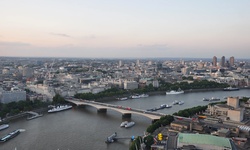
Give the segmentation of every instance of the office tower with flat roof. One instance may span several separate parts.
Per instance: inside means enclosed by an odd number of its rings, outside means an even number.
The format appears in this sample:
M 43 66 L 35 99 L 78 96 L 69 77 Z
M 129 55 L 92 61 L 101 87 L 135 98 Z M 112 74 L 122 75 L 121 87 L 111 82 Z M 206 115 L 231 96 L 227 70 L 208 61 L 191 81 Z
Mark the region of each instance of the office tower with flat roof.
M 235 62 L 233 55 L 232 58 L 231 56 L 229 62 L 231 67 L 232 66 L 234 65 L 234 60 Z
M 213 66 L 216 67 L 217 65 L 217 57 L 215 55 L 213 58 Z
M 136 63 L 137 66 L 140 66 L 140 60 L 137 60 Z
M 220 61 L 220 65 L 221 67 L 225 67 L 225 56 L 222 56 Z
M 119 60 L 119 66 L 120 68 L 123 64 L 122 60 Z

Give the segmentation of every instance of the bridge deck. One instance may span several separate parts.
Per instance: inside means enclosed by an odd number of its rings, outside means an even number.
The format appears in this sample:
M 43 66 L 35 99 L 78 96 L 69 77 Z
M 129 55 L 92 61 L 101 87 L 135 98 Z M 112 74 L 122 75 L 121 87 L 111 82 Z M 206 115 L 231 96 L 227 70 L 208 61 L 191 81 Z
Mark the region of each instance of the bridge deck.
M 101 109 L 109 109 L 117 111 L 123 114 L 136 114 L 145 116 L 153 120 L 157 120 L 161 118 L 160 117 L 167 115 L 165 114 L 153 112 L 149 112 L 145 110 L 136 109 L 132 108 L 126 108 L 121 106 L 115 105 L 104 103 L 90 101 L 84 100 L 65 100 L 72 103 L 73 103 L 77 105 L 87 105 L 92 106 L 100 110 Z

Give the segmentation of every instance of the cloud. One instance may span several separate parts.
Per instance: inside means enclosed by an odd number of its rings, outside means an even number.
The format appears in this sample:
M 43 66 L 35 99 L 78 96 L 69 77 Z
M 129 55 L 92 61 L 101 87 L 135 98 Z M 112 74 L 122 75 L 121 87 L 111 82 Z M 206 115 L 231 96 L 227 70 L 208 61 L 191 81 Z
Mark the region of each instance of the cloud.
M 31 46 L 31 44 L 22 42 L 12 42 L 0 41 L 0 46 Z
M 55 33 L 51 32 L 50 34 L 52 35 L 64 37 L 70 37 L 72 36 L 62 33 Z

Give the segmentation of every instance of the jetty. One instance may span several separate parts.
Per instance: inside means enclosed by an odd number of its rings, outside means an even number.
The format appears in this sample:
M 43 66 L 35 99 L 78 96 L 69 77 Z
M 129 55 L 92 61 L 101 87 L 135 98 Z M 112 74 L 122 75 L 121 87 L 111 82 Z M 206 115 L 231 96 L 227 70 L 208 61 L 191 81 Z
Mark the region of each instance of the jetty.
M 127 139 L 134 140 L 135 138 L 135 136 L 127 137 L 117 137 L 117 133 L 116 132 L 112 134 L 113 135 L 108 136 L 106 141 L 104 142 L 108 144 L 111 143 L 112 143 L 120 139 Z
M 26 113 L 32 116 L 28 117 L 27 116 L 27 120 L 30 120 L 43 116 L 43 114 L 39 114 L 35 112 L 30 111 Z

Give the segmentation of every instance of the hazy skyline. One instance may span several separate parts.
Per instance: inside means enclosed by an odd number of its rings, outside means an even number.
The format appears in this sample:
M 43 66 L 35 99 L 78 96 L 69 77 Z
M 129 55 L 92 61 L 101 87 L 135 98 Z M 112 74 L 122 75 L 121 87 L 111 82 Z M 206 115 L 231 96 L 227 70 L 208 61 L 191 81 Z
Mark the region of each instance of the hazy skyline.
M 99 0 L 25 0 L 0 0 L 0 56 L 56 57 L 120 57 L 192 57 L 209 58 L 215 56 L 219 58 L 224 55 L 228 58 L 231 56 L 238 58 L 249 58 L 250 42 L 250 0 L 244 0 L 239 1 L 231 0 L 205 0 L 201 1 L 197 0 L 132 0 L 107 0 L 103 1 Z

